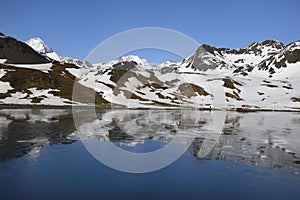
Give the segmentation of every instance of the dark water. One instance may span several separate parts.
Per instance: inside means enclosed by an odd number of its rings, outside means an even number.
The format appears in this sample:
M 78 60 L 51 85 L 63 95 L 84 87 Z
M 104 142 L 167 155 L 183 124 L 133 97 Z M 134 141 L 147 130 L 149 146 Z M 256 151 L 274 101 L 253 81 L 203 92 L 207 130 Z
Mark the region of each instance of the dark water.
M 0 183 L 1 199 L 130 199 L 300 199 L 300 113 L 277 113 L 267 112 L 242 114 L 231 112 L 227 112 L 222 134 L 218 138 L 212 150 L 203 158 L 198 153 L 205 138 L 204 132 L 212 113 L 200 111 L 193 111 L 193 117 L 187 118 L 178 117 L 178 111 L 98 111 L 98 122 L 87 121 L 81 125 L 82 129 L 89 130 L 87 136 L 77 132 L 72 117 L 70 110 L 46 109 L 1 109 L 0 114 Z M 163 169 L 154 172 L 142 174 L 130 174 L 117 171 L 102 164 L 89 154 L 79 138 L 104 142 L 110 141 L 120 148 L 133 152 L 150 152 L 161 148 L 167 143 L 171 141 L 175 134 L 183 129 L 189 133 L 197 129 L 199 133 L 188 150 L 175 162 Z M 95 123 L 102 126 L 104 131 L 97 132 L 94 128 Z M 197 127 L 193 126 L 197 122 Z

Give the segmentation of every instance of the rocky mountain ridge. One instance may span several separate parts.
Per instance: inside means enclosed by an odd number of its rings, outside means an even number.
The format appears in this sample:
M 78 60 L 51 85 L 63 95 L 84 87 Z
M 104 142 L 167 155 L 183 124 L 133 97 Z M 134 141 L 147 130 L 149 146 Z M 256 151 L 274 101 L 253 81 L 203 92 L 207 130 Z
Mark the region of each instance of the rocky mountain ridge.
M 34 39 L 27 42 L 31 45 L 25 48 L 38 58 L 44 58 L 47 64 L 13 64 L 11 57 L 4 53 L 0 53 L 0 60 L 4 61 L 0 66 L 0 103 L 5 104 L 46 105 L 81 105 L 92 104 L 93 96 L 96 92 L 97 105 L 102 106 L 118 105 L 133 108 L 153 108 L 166 107 L 170 108 L 187 107 L 210 109 L 217 108 L 252 110 L 262 109 L 273 110 L 300 110 L 300 41 L 286 45 L 276 40 L 268 40 L 261 42 L 256 42 L 246 47 L 238 49 L 218 48 L 207 45 L 201 45 L 194 54 L 180 62 L 168 61 L 156 66 L 151 66 L 147 61 L 136 56 L 123 56 L 116 60 L 105 63 L 93 64 L 86 67 L 72 63 L 64 62 L 62 57 L 55 53 L 52 49 L 39 39 Z M 88 90 L 85 94 L 86 101 L 72 99 L 73 84 L 78 84 Z M 0 44 L 8 37 L 1 35 Z M 19 42 L 20 47 L 27 44 Z M 35 49 L 33 53 L 31 46 Z M 68 85 L 67 90 L 64 86 Z

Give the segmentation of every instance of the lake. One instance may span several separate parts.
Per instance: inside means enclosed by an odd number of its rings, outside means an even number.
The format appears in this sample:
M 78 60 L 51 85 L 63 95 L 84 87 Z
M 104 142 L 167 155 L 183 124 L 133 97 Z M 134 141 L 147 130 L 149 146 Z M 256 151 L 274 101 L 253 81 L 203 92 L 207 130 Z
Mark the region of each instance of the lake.
M 97 110 L 95 119 L 85 110 L 76 110 L 76 115 L 82 117 L 75 125 L 71 109 L 57 109 L 25 108 L 12 109 L 6 108 L 0 110 L 0 178 L 1 198 L 6 200 L 13 199 L 300 199 L 300 113 L 292 112 L 255 112 L 247 113 L 212 111 L 186 110 L 129 110 L 119 109 Z M 91 144 L 104 146 L 111 144 L 121 150 L 134 154 L 145 154 L 160 150 L 173 141 L 177 135 L 183 136 L 178 139 L 178 144 L 188 144 L 188 148 L 177 160 L 166 167 L 149 173 L 126 173 L 111 168 L 97 160 L 97 155 L 92 155 Z M 98 152 L 106 158 L 116 158 L 108 152 Z M 221 132 L 217 134 L 214 122 L 221 128 Z M 224 115 L 224 121 L 218 116 Z M 177 151 L 176 144 L 172 150 Z

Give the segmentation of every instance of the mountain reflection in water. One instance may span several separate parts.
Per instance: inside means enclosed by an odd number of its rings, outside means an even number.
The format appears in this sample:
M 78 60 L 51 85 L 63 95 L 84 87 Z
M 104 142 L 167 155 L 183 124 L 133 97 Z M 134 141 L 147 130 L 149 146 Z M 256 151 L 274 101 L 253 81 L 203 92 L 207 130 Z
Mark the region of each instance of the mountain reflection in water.
M 112 142 L 119 147 L 131 152 L 150 152 L 160 148 L 171 141 L 178 134 L 186 134 L 194 137 L 188 152 L 200 159 L 219 160 L 226 160 L 243 163 L 262 168 L 283 168 L 296 173 L 300 173 L 300 113 L 267 112 L 245 113 L 227 112 L 222 134 L 215 138 L 213 149 L 204 158 L 199 156 L 199 151 L 205 138 L 209 135 L 209 125 L 212 118 L 212 112 L 195 110 L 101 110 L 97 111 L 97 120 L 91 121 L 87 120 L 81 123 L 77 132 L 70 109 L 0 109 L 0 163 L 11 159 L 25 155 L 33 158 L 38 157 L 42 151 L 46 151 L 50 144 L 69 144 L 81 140 L 96 140 L 100 142 Z M 215 115 L 221 111 L 213 111 Z

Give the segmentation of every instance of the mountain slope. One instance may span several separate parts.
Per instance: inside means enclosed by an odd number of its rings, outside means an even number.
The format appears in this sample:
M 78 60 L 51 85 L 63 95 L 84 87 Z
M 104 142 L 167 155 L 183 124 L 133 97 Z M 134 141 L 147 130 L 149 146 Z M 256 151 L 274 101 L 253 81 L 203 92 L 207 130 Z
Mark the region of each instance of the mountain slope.
M 107 101 L 132 107 L 145 107 L 168 106 L 177 107 L 182 106 L 204 108 L 210 107 L 223 108 L 260 109 L 267 109 L 284 110 L 299 109 L 300 85 L 299 77 L 300 71 L 300 57 L 298 52 L 300 47 L 299 42 L 292 43 L 286 46 L 275 40 L 268 40 L 261 42 L 256 42 L 245 48 L 234 50 L 223 48 L 217 48 L 206 45 L 200 46 L 194 54 L 183 61 L 178 63 L 169 61 L 160 65 L 154 67 L 143 64 L 136 64 L 122 70 L 116 68 L 116 61 L 97 65 L 88 72 L 82 76 L 80 82 L 84 85 L 103 92 L 103 96 Z M 220 90 L 212 91 L 217 88 L 222 89 L 225 97 L 224 102 L 218 105 L 215 102 Z M 268 68 L 263 67 L 266 61 Z M 130 58 L 126 63 L 129 66 Z M 119 61 L 124 66 L 126 65 Z
M 47 45 L 45 43 L 42 39 L 38 38 L 33 38 L 26 41 L 27 46 L 28 45 L 32 48 L 38 53 L 43 56 L 48 57 L 56 61 L 58 61 L 61 63 L 73 64 L 80 67 L 83 66 L 84 63 L 77 59 L 67 57 L 63 57 L 58 54 L 55 52 Z
M 11 37 L 3 35 L 1 32 L 0 37 L 0 59 L 6 59 L 7 64 L 8 63 L 18 63 L 27 64 L 46 63 L 50 61 L 45 57 L 39 54 L 30 47 L 24 43 L 17 40 Z
M 55 62 L 52 64 L 47 64 L 48 70 L 40 70 L 43 68 L 43 64 L 31 65 L 15 65 L 0 64 L 0 84 L 1 88 L 0 93 L 0 104 L 13 105 L 54 105 L 58 106 L 69 105 L 81 105 L 89 102 L 95 97 L 88 95 L 92 93 L 93 89 L 78 84 L 75 76 L 68 71 L 69 68 L 73 69 L 79 67 L 69 64 L 60 64 Z M 76 82 L 79 89 L 80 97 L 75 102 L 72 98 L 72 88 Z M 95 98 L 95 102 L 99 105 L 103 105 L 108 103 L 98 94 Z
M 55 105 L 78 105 L 82 103 L 92 103 L 92 95 L 96 92 L 96 104 L 100 106 L 118 105 L 132 108 L 187 107 L 206 109 L 216 108 L 220 109 L 255 110 L 300 110 L 300 42 L 295 42 L 286 46 L 277 40 L 267 40 L 262 42 L 256 42 L 246 47 L 238 49 L 218 48 L 207 45 L 200 46 L 194 54 L 180 62 L 168 61 L 156 66 L 151 66 L 147 61 L 136 56 L 124 56 L 110 62 L 91 65 L 87 68 L 65 63 L 63 57 L 59 62 L 53 61 L 47 64 L 27 65 L 5 64 L 0 65 L 0 103 L 5 104 L 32 104 L 36 105 L 45 104 L 53 105 L 53 102 L 44 100 L 58 97 L 62 99 L 56 101 Z M 29 42 L 42 57 L 55 52 L 41 41 L 36 39 Z M 79 95 L 87 98 L 72 102 L 72 89 L 74 83 L 78 83 L 83 89 Z M 2 56 L 2 59 L 9 59 Z
M 28 45 L 32 48 L 38 53 L 44 56 L 46 56 L 54 60 L 59 61 L 63 58 L 60 56 L 55 52 L 39 38 L 33 38 L 25 42 Z

